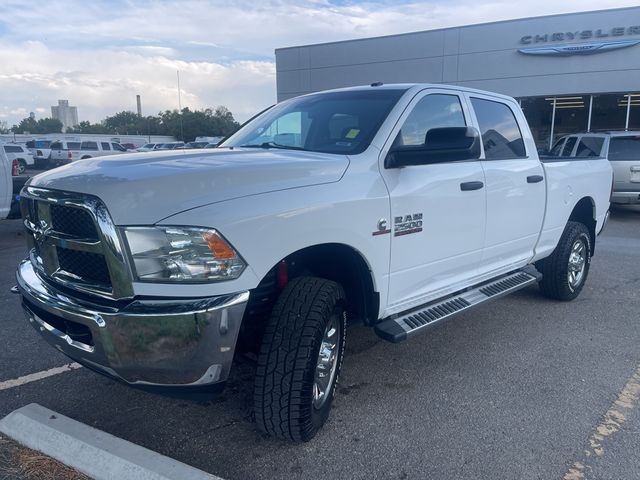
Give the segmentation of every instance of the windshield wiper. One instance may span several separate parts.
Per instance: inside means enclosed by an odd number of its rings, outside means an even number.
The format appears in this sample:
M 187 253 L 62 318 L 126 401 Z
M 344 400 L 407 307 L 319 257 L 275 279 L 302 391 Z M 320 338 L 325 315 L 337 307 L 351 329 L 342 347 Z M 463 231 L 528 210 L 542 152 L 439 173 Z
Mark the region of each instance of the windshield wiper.
M 261 144 L 251 144 L 241 145 L 238 147 L 245 148 L 262 148 L 267 149 L 271 148 L 292 150 L 309 151 L 305 148 L 296 146 L 290 146 L 286 145 L 278 144 L 274 142 L 264 142 Z

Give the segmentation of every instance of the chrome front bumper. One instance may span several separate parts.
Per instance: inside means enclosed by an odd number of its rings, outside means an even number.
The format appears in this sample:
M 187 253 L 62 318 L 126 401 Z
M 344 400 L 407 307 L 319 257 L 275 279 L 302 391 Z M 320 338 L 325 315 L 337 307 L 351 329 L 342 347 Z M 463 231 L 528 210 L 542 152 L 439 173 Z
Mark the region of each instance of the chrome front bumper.
M 108 307 L 73 298 L 54 288 L 39 277 L 28 259 L 20 264 L 17 273 L 18 288 L 23 298 L 23 307 L 28 321 L 54 347 L 81 364 L 132 385 L 172 387 L 201 387 L 223 382 L 229 375 L 237 338 L 249 294 L 245 292 L 225 296 L 200 299 L 135 300 L 122 307 Z

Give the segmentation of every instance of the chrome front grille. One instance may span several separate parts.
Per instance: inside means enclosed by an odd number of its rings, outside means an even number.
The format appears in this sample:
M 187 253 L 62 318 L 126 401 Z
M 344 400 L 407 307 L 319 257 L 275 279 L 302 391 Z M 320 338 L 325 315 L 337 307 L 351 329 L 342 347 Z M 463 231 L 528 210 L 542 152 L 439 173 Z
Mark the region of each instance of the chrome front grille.
M 104 204 L 94 196 L 26 187 L 21 194 L 21 210 L 28 237 L 31 260 L 38 273 L 45 279 L 71 289 L 108 298 L 119 299 L 132 297 L 132 288 L 128 265 L 122 249 L 119 235 Z

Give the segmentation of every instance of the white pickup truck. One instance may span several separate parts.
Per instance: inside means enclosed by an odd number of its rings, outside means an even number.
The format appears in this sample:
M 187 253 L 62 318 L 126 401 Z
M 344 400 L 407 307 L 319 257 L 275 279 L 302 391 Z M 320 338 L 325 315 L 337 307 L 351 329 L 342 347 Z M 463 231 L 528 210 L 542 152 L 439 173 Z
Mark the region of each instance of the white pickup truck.
M 428 330 L 455 315 L 537 282 L 544 296 L 565 301 L 576 298 L 585 284 L 597 237 L 607 220 L 612 183 L 610 162 L 601 158 L 539 159 L 525 117 L 512 97 L 441 85 L 374 85 L 316 93 L 282 102 L 251 120 L 217 149 L 156 152 L 88 159 L 35 176 L 22 191 L 21 206 L 31 251 L 18 268 L 17 279 L 27 319 L 49 343 L 83 365 L 133 386 L 179 388 L 192 392 L 224 384 L 236 353 L 254 350 L 257 357 L 253 406 L 258 427 L 267 433 L 295 441 L 309 441 L 327 420 L 341 366 L 348 323 L 359 321 L 375 329 L 382 338 L 396 343 Z

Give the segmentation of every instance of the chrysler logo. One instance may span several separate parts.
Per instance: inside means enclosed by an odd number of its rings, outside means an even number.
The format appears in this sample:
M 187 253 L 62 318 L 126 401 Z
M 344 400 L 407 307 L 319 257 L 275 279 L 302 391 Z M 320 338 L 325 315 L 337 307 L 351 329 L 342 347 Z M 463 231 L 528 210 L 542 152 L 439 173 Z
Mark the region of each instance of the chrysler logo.
M 579 55 L 587 55 L 601 53 L 612 50 L 630 47 L 635 45 L 640 44 L 640 40 L 621 40 L 615 41 L 589 43 L 585 43 L 543 46 L 539 47 L 523 48 L 518 50 L 521 54 L 532 55 L 562 56 Z

